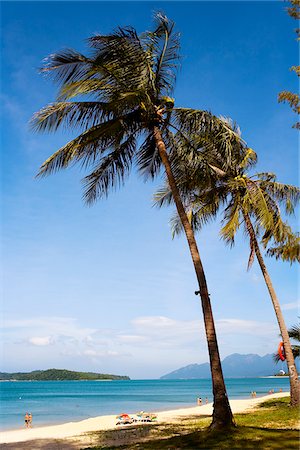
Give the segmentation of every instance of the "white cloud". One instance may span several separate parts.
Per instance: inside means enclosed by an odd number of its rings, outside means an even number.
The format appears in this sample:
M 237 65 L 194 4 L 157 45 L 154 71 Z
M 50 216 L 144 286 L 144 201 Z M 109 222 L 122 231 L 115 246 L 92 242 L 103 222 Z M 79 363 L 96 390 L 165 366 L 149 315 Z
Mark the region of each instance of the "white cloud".
M 284 310 L 289 310 L 298 309 L 299 311 L 299 302 L 295 301 L 297 302 L 293 302 L 284 304 L 283 303 L 281 309 Z
M 130 367 L 140 367 L 137 373 L 150 373 L 156 377 L 170 369 L 193 363 L 207 361 L 207 347 L 203 320 L 179 320 L 160 315 L 136 317 L 122 329 L 103 328 L 99 329 L 83 327 L 78 320 L 68 317 L 41 317 L 28 319 L 5 321 L 4 335 L 8 354 L 17 355 L 21 368 L 23 365 L 21 360 L 25 342 L 30 345 L 31 359 L 39 364 L 43 363 L 43 367 L 54 366 L 86 370 L 102 371 L 110 373 L 118 373 L 123 372 L 130 375 Z M 216 319 L 216 327 L 219 345 L 222 352 L 222 357 L 234 352 L 245 353 L 258 353 L 262 347 L 264 352 L 271 352 L 278 336 L 277 324 L 271 322 L 247 320 L 232 318 Z M 47 345 L 47 353 L 43 350 Z
M 163 316 L 144 316 L 133 319 L 126 329 L 121 330 L 107 329 L 95 329 L 80 326 L 76 319 L 63 317 L 36 318 L 6 321 L 4 325 L 7 338 L 11 336 L 20 338 L 35 346 L 57 345 L 70 353 L 73 349 L 75 354 L 83 354 L 87 356 L 106 356 L 118 354 L 121 346 L 129 349 L 154 346 L 158 348 L 187 346 L 186 345 L 205 340 L 205 333 L 203 320 L 178 320 Z M 277 325 L 273 323 L 239 319 L 226 318 L 215 321 L 218 336 L 251 335 L 264 336 L 277 333 Z
M 238 319 L 221 319 L 216 321 L 217 333 L 221 335 L 234 334 L 239 334 L 243 335 L 252 334 L 263 336 L 270 335 L 273 333 L 277 332 L 278 327 L 275 323 L 255 321 Z
M 154 341 L 159 347 L 175 346 L 173 345 L 181 346 L 204 338 L 204 330 L 202 321 L 199 320 L 183 321 L 173 319 L 163 316 L 148 316 L 136 318 L 131 322 L 134 328 L 135 334 L 140 336 L 140 341 L 143 345 L 147 344 L 152 345 Z
M 2 328 L 5 330 L 14 330 L 19 333 L 26 332 L 26 330 L 35 330 L 33 331 L 42 330 L 47 330 L 47 334 L 52 334 L 50 335 L 78 338 L 87 338 L 97 329 L 89 328 L 85 328 L 79 325 L 77 319 L 66 317 L 59 317 L 54 316 L 50 317 L 37 317 L 28 319 L 6 320 L 2 321 Z
M 129 335 L 131 334 L 125 335 L 125 334 L 123 335 L 119 335 L 118 338 L 120 342 L 131 344 L 130 343 L 136 344 L 134 343 L 141 343 L 145 342 L 146 338 L 145 336 L 135 335 Z
M 51 336 L 47 336 L 41 337 L 35 336 L 37 337 L 32 337 L 28 339 L 28 342 L 33 345 L 38 346 L 46 346 L 50 345 L 54 343 L 53 339 Z

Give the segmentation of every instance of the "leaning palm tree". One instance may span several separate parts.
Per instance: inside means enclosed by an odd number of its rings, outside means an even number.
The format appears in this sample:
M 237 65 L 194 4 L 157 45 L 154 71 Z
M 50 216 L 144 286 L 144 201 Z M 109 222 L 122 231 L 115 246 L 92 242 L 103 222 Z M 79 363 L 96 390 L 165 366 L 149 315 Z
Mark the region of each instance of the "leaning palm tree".
M 287 242 L 293 235 L 289 226 L 282 220 L 280 212 L 280 204 L 284 204 L 287 215 L 293 213 L 295 205 L 300 200 L 300 190 L 294 186 L 278 183 L 274 174 L 268 173 L 261 173 L 254 176 L 248 175 L 246 171 L 256 163 L 256 153 L 249 148 L 242 159 L 237 152 L 226 172 L 219 171 L 215 173 L 215 179 L 210 185 L 204 184 L 202 178 L 197 176 L 197 171 L 192 172 L 187 168 L 188 161 L 177 168 L 178 186 L 193 230 L 199 230 L 203 225 L 216 216 L 221 206 L 225 206 L 223 225 L 221 235 L 225 242 L 233 245 L 236 233 L 242 224 L 249 240 L 250 248 L 250 254 L 248 262 L 248 270 L 256 256 L 272 301 L 283 341 L 289 373 L 290 381 L 291 405 L 300 405 L 300 387 L 289 336 L 277 296 L 263 258 L 259 244 L 260 237 L 264 246 L 268 245 L 272 239 L 276 245 Z M 172 193 L 168 186 L 164 186 L 156 195 L 156 200 L 159 206 L 173 201 Z M 180 232 L 183 227 L 176 214 L 172 220 L 174 234 Z M 195 157 L 193 163 L 195 169 Z
M 123 184 L 134 163 L 145 176 L 155 177 L 163 165 L 171 189 L 179 216 L 186 235 L 199 286 L 205 325 L 211 369 L 214 401 L 212 428 L 220 428 L 230 426 L 234 423 L 224 383 L 212 311 L 203 267 L 193 232 L 180 197 L 173 172 L 176 167 L 176 142 L 173 135 L 178 132 L 186 147 L 189 140 L 186 128 L 197 131 L 199 138 L 193 149 L 202 161 L 202 179 L 208 179 L 215 169 L 206 158 L 208 154 L 220 154 L 225 170 L 236 151 L 244 151 L 244 145 L 238 135 L 227 123 L 208 112 L 174 107 L 172 95 L 179 58 L 179 37 L 174 31 L 174 23 L 158 12 L 154 30 L 139 36 L 133 28 L 120 28 L 108 35 L 96 35 L 87 40 L 92 50 L 88 57 L 73 50 L 67 50 L 51 55 L 42 72 L 51 76 L 60 86 L 57 101 L 41 109 L 32 119 L 32 127 L 37 131 L 55 131 L 60 127 L 81 129 L 82 133 L 58 150 L 42 164 L 38 176 L 45 176 L 76 163 L 92 171 L 83 178 L 85 201 L 90 204 L 109 193 L 117 184 Z

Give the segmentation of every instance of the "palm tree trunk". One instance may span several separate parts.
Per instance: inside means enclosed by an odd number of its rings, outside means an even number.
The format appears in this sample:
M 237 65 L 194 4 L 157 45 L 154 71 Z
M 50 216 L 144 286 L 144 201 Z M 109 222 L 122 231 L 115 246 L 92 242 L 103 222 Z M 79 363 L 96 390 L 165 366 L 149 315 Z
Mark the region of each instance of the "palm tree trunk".
M 288 332 L 276 293 L 273 286 L 262 256 L 260 250 L 252 223 L 248 214 L 244 214 L 247 229 L 251 240 L 254 246 L 256 256 L 258 261 L 264 278 L 273 304 L 284 346 L 290 381 L 290 402 L 292 406 L 300 406 L 300 385 L 296 368 L 293 354 Z
M 205 328 L 209 354 L 212 379 L 213 393 L 214 402 L 213 407 L 213 419 L 210 428 L 217 429 L 223 429 L 228 427 L 235 426 L 234 421 L 226 391 L 219 352 L 210 300 L 208 292 L 206 280 L 202 264 L 193 231 L 188 219 L 184 208 L 181 199 L 170 164 L 165 145 L 162 138 L 159 127 L 154 127 L 154 136 L 159 153 L 166 172 L 169 184 L 178 213 L 185 231 L 197 278 L 199 284 L 199 288 L 204 318 Z

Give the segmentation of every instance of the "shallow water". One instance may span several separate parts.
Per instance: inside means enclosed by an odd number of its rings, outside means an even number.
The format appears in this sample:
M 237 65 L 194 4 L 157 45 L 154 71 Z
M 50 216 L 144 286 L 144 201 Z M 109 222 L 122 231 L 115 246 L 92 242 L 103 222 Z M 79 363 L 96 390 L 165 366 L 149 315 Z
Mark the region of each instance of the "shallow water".
M 141 410 L 156 411 L 196 405 L 196 398 L 201 397 L 204 402 L 206 397 L 212 402 L 211 379 L 201 379 L 197 380 L 137 380 L 115 381 L 64 381 L 0 382 L 0 423 L 1 430 L 22 428 L 24 423 L 24 415 L 27 411 L 33 413 L 33 425 L 40 426 L 80 420 L 101 415 L 114 414 L 125 412 L 133 413 Z M 226 379 L 226 385 L 229 398 L 250 398 L 250 391 L 256 391 L 258 397 L 267 394 L 270 389 L 289 391 L 289 378 L 240 378 L 238 379 Z

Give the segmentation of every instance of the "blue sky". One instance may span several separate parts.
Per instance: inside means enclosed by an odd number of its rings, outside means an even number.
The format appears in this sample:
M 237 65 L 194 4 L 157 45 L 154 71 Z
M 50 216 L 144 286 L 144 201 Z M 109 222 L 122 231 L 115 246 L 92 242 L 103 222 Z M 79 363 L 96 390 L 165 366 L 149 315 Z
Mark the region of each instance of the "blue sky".
M 277 93 L 284 89 L 296 91 L 296 77 L 287 69 L 298 62 L 294 30 L 296 24 L 285 12 L 285 4 L 276 2 L 2 2 L 2 176 L 2 218 L 3 290 L 2 313 L 3 340 L 1 366 L 4 371 L 21 371 L 53 367 L 125 374 L 135 378 L 155 378 L 186 364 L 206 362 L 208 358 L 199 298 L 193 295 L 197 285 L 184 237 L 172 240 L 168 222 L 171 211 L 154 209 L 152 197 L 161 180 L 146 183 L 134 172 L 124 187 L 89 209 L 83 204 L 80 180 L 84 174 L 75 168 L 38 181 L 34 177 L 41 163 L 73 135 L 66 133 L 39 135 L 30 133 L 28 122 L 34 112 L 55 99 L 56 86 L 37 73 L 44 57 L 67 46 L 86 52 L 85 39 L 97 32 L 105 34 L 117 26 L 132 25 L 140 32 L 151 28 L 153 10 L 162 10 L 175 21 L 181 36 L 183 60 L 175 91 L 177 105 L 208 109 L 217 115 L 229 116 L 240 125 L 244 139 L 259 155 L 257 170 L 276 172 L 280 181 L 297 185 L 297 132 L 291 128 L 295 119 L 288 106 L 277 104 Z M 233 249 L 226 247 L 218 236 L 219 223 L 215 223 L 204 230 L 197 238 L 208 281 L 222 358 L 234 352 L 266 354 L 276 350 L 279 332 L 273 308 L 257 264 L 247 273 L 248 245 L 241 233 Z M 282 306 L 287 326 L 297 321 L 297 287 L 296 268 L 267 258 L 267 264 Z

